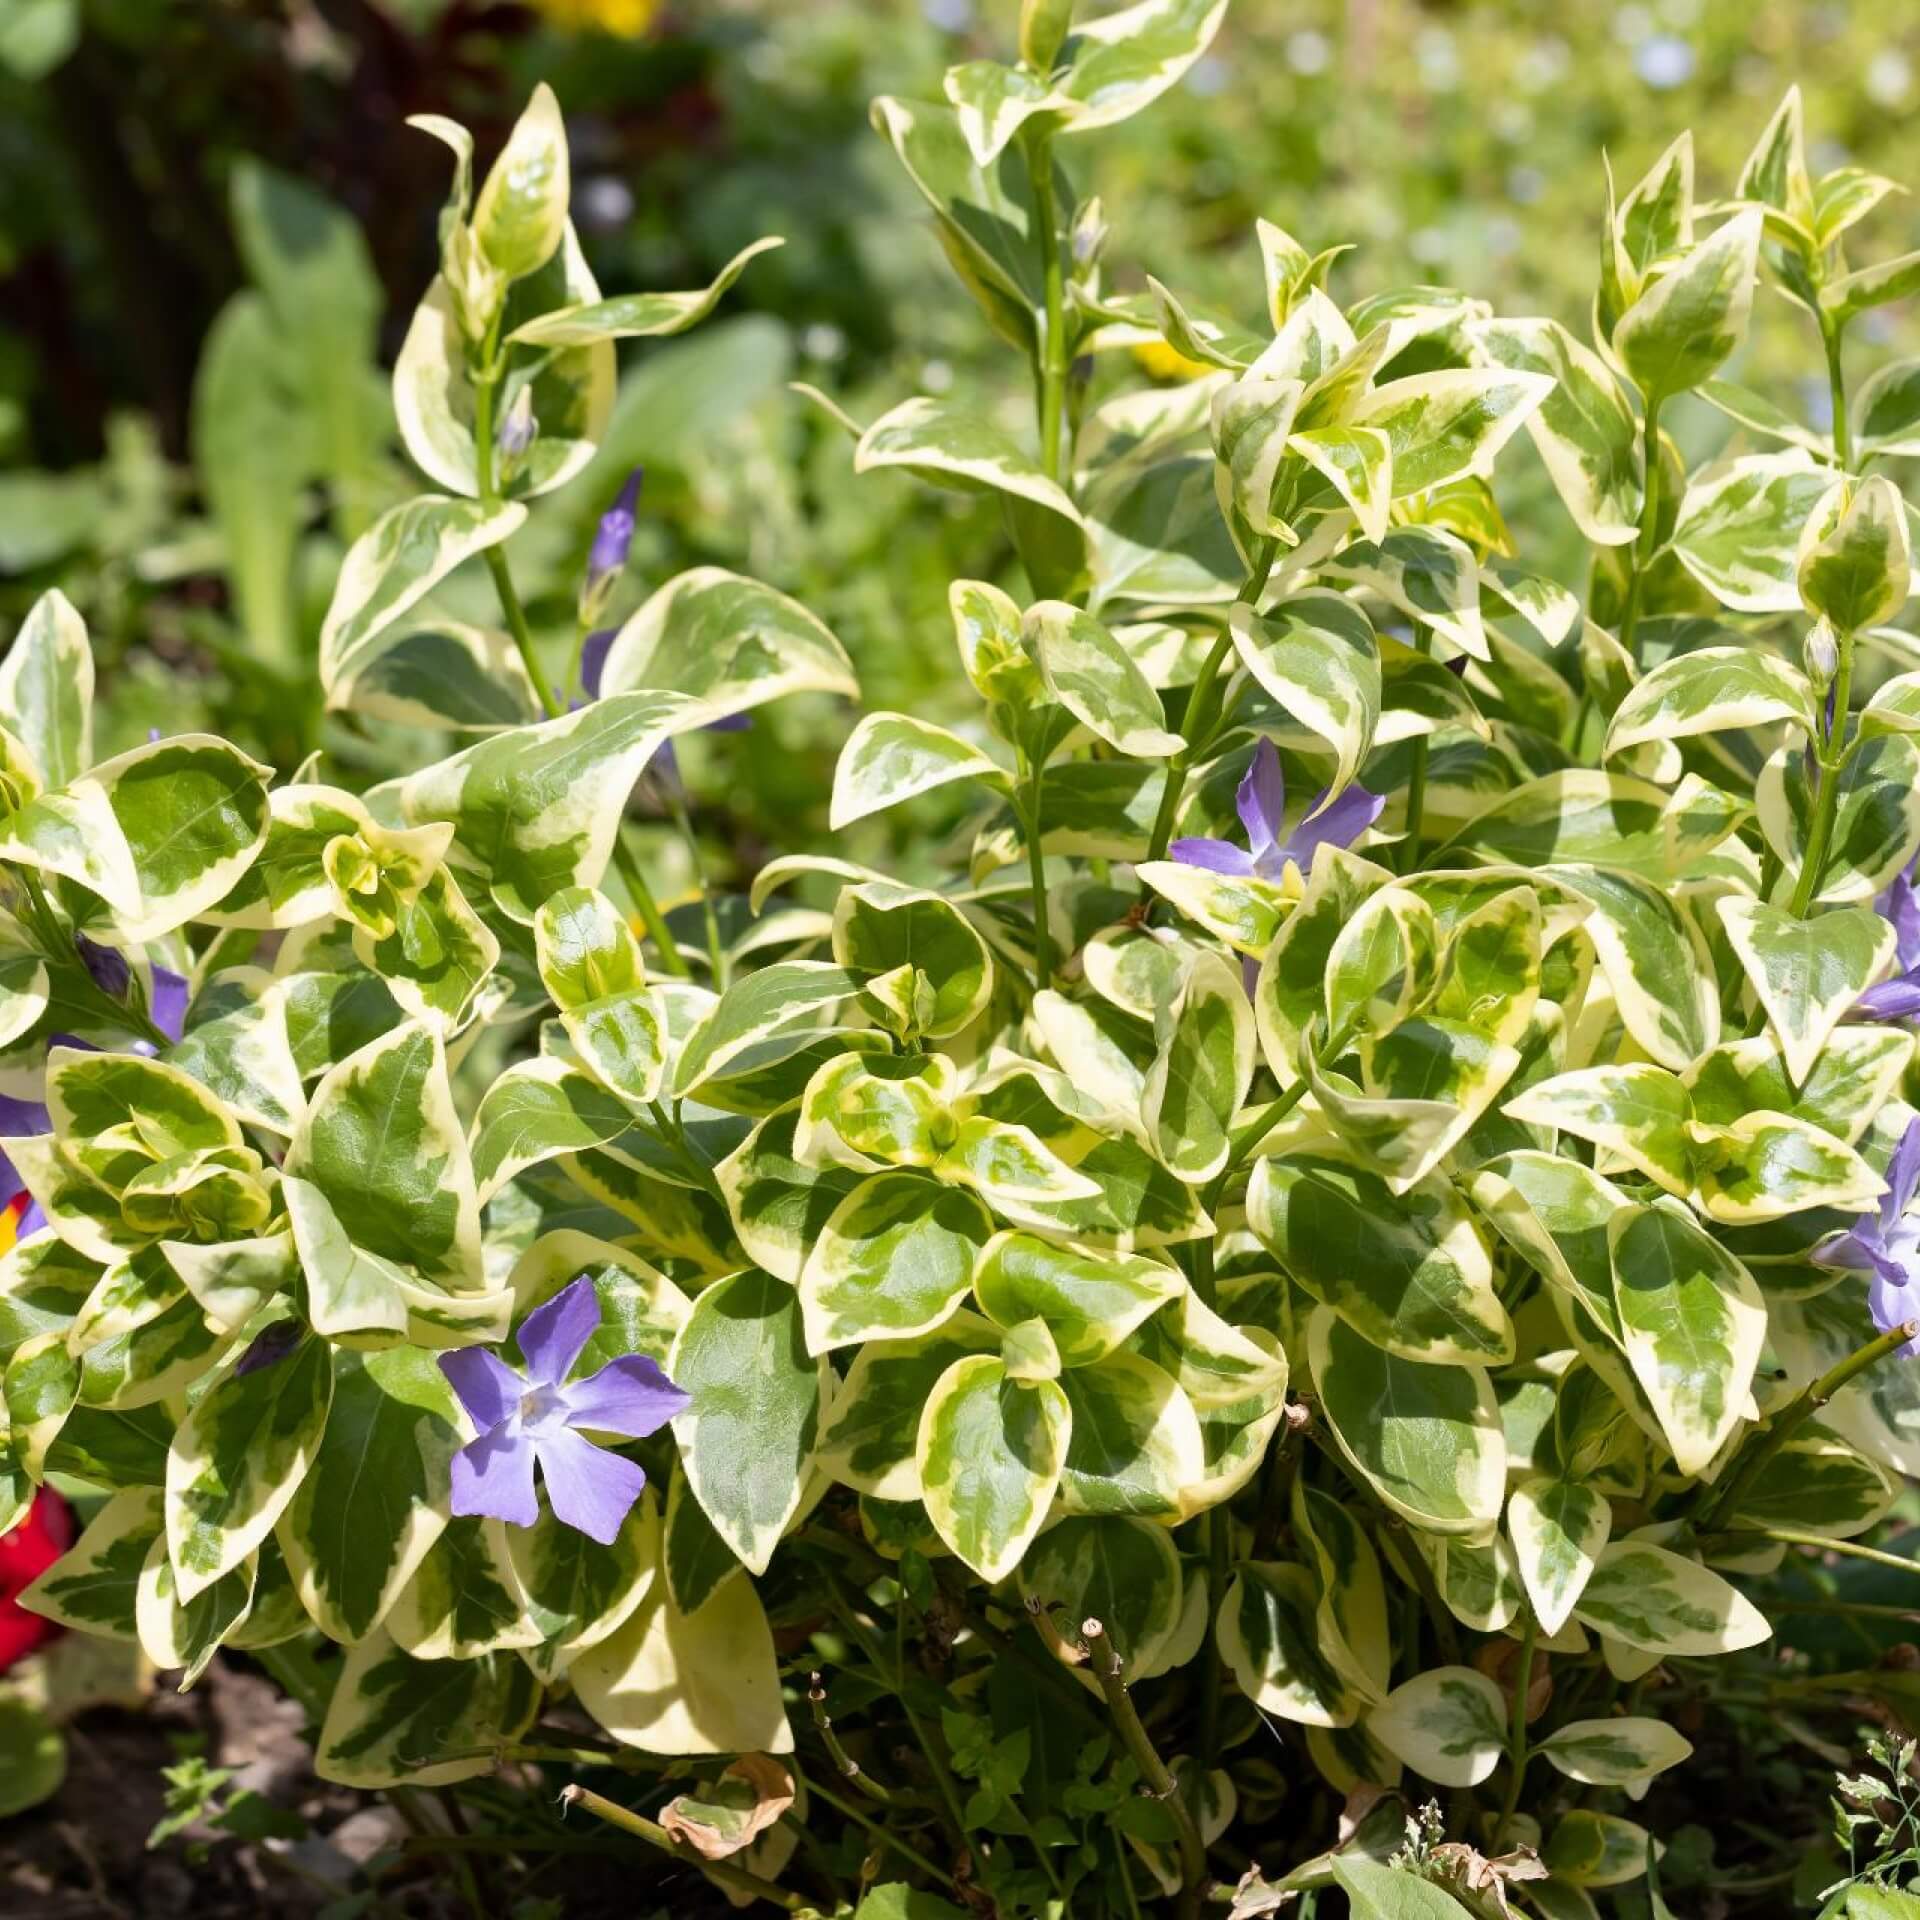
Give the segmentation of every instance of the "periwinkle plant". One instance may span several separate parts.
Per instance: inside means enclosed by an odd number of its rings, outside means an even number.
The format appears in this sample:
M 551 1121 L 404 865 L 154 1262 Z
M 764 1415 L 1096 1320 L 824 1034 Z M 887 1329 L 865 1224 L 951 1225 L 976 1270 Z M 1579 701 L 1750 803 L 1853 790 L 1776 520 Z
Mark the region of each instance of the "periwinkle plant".
M 196 1677 L 222 1646 L 323 1681 L 318 1769 L 348 1786 L 460 1785 L 504 1762 L 632 1765 L 685 1783 L 660 1823 L 576 1786 L 569 1796 L 748 1899 L 805 1912 L 1038 1914 L 1262 1913 L 1337 1881 L 1358 1913 L 1595 1912 L 1655 1857 L 1634 1803 L 1693 1752 L 1671 1708 L 1725 1676 L 1808 1719 L 1847 1696 L 1766 1660 L 1781 1569 L 1858 1548 L 1920 1464 L 1909 1286 L 1915 1081 L 1908 871 L 1920 847 L 1920 648 L 1905 628 L 1909 509 L 1879 464 L 1920 452 L 1920 362 L 1845 389 L 1847 326 L 1920 282 L 1920 258 L 1850 268 L 1844 250 L 1887 184 L 1846 169 L 1813 182 L 1791 95 L 1727 199 L 1698 202 L 1686 137 L 1605 210 L 1591 337 L 1435 286 L 1340 298 L 1344 253 L 1259 224 L 1239 315 L 1108 285 L 1109 210 L 1081 199 L 1066 165 L 1085 135 L 1146 107 L 1208 48 L 1226 0 L 1154 0 L 1094 18 L 1027 0 L 1013 63 L 967 62 L 937 102 L 878 101 L 874 120 L 932 212 L 958 279 L 1031 375 L 1033 429 L 923 396 L 854 431 L 853 464 L 999 497 L 1009 542 L 998 577 L 952 583 L 952 628 L 976 721 L 866 714 L 838 762 L 833 831 L 936 789 L 975 812 L 968 855 L 929 886 L 801 846 L 762 868 L 744 905 L 702 892 L 705 951 L 680 945 L 622 828 L 635 780 L 676 739 L 793 692 L 858 694 L 840 642 L 793 599 L 711 566 L 670 578 L 613 627 L 639 485 L 608 501 L 568 632 L 538 630 L 516 592 L 509 547 L 541 499 L 590 459 L 612 405 L 615 346 L 700 321 L 765 241 L 696 293 L 602 296 L 570 227 L 564 125 L 543 87 L 477 190 L 465 130 L 426 120 L 455 158 L 439 263 L 393 374 L 403 442 L 435 487 L 384 512 L 347 552 L 319 640 L 327 706 L 415 725 L 455 751 L 364 792 L 191 735 L 94 763 L 88 636 L 50 593 L 0 662 L 0 1006 L 11 1161 L 38 1214 L 0 1267 L 8 1522 L 58 1473 L 106 1494 L 30 1604 Z M 1829 429 L 1723 381 L 1763 283 L 1810 311 L 1835 400 Z M 1492 482 L 1500 450 L 1524 429 L 1593 555 L 1584 593 L 1517 562 Z M 1691 473 L 1664 424 L 1692 395 L 1764 444 Z M 1206 369 L 1179 385 L 1129 385 L 1118 349 L 1155 339 Z M 498 630 L 445 617 L 435 592 L 474 562 L 491 577 Z

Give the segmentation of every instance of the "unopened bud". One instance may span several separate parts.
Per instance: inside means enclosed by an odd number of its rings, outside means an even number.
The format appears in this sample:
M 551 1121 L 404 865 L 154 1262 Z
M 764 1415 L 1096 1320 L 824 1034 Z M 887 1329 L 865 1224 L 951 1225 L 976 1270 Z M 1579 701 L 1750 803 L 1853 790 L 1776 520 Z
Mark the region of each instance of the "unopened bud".
M 1076 279 L 1084 280 L 1101 259 L 1111 230 L 1105 219 L 1101 200 L 1096 196 L 1083 204 L 1076 213 L 1071 231 L 1071 256 Z
M 531 382 L 521 386 L 495 428 L 495 443 L 504 469 L 509 472 L 518 466 L 537 438 L 538 424 L 533 408 Z
M 1824 686 L 1834 677 L 1838 662 L 1838 648 L 1833 628 L 1827 620 L 1821 618 L 1807 633 L 1803 646 L 1803 659 L 1806 670 L 1816 684 Z
M 643 468 L 634 468 L 613 504 L 601 517 L 589 555 L 581 596 L 580 610 L 583 624 L 593 625 L 626 564 L 637 524 L 636 511 L 643 480 Z

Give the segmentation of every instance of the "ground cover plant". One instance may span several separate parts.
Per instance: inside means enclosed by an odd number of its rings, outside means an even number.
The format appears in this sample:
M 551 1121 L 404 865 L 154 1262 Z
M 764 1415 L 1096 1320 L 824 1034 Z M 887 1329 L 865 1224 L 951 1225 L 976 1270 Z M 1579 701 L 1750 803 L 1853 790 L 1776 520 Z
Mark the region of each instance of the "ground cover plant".
M 866 487 L 962 490 L 1005 515 L 1005 565 L 950 585 L 945 633 L 979 704 L 964 728 L 879 709 L 843 721 L 827 844 L 777 851 L 742 898 L 699 881 L 702 785 L 790 699 L 859 701 L 847 650 L 796 598 L 711 564 L 632 593 L 640 475 L 605 500 L 566 636 L 534 630 L 514 562 L 609 428 L 617 347 L 691 329 L 779 243 L 757 239 L 694 291 L 603 295 L 576 239 L 561 102 L 543 87 L 485 165 L 456 121 L 420 118 L 451 169 L 435 274 L 397 351 L 391 405 L 422 490 L 353 532 L 321 622 L 313 705 L 419 747 L 397 778 L 315 754 L 284 777 L 218 736 L 186 732 L 97 756 L 89 634 L 65 595 L 38 600 L 0 663 L 0 1042 L 19 1239 L 0 1264 L 6 1519 L 40 1543 L 24 1609 L 199 1680 L 218 1656 L 258 1662 L 311 1716 L 322 1780 L 456 1808 L 444 1879 L 479 1913 L 531 1902 L 519 1866 L 597 1822 L 623 1882 L 679 1913 L 734 1904 L 857 1916 L 1505 1912 L 1906 1911 L 1912 1745 L 1855 1732 L 1914 1715 L 1912 1661 L 1871 1638 L 1907 1608 L 1850 1583 L 1912 1564 L 1871 1543 L 1920 1469 L 1919 1082 L 1920 651 L 1908 631 L 1910 512 L 1892 476 L 1920 446 L 1917 363 L 1862 368 L 1857 322 L 1920 287 L 1920 261 L 1857 244 L 1891 181 L 1812 167 L 1791 92 L 1734 179 L 1700 183 L 1684 133 L 1637 183 L 1597 182 L 1596 285 L 1585 335 L 1433 284 L 1343 301 L 1340 237 L 1255 225 L 1230 310 L 1112 266 L 1114 215 L 1074 185 L 1082 147 L 1153 104 L 1206 54 L 1226 0 L 1156 0 L 1099 16 L 1028 0 L 999 54 L 952 68 L 938 100 L 877 99 L 874 130 L 924 201 L 961 290 L 1031 389 L 1022 418 L 933 394 L 861 418 L 806 387 Z M 1501 451 L 1528 438 L 1589 556 L 1583 592 L 1526 563 L 1497 501 Z M 1798 305 L 1831 428 L 1726 378 L 1758 299 Z M 967 822 L 907 876 L 851 858 L 848 828 L 936 792 Z M 1752 450 L 1690 470 L 1667 427 L 1683 407 L 1714 408 Z M 677 900 L 624 829 L 637 783 L 680 840 Z M 184 1760 L 178 1817 L 238 1832 L 255 1814 Z M 23 1699 L 4 1726 L 16 1778 L 44 1780 L 58 1749 Z M 1200 369 L 1176 385 L 1125 374 L 1146 346 Z M 69 1542 L 49 1482 L 84 1509 Z

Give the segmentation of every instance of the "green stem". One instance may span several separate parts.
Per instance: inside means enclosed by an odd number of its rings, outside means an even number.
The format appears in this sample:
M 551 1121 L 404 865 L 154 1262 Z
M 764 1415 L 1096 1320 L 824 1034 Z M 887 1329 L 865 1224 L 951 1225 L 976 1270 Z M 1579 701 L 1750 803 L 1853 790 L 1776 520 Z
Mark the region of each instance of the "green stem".
M 1044 759 L 1036 759 L 1031 766 L 1025 803 L 1020 813 L 1020 824 L 1027 851 L 1034 929 L 1034 979 L 1036 992 L 1048 990 L 1052 980 L 1052 940 L 1049 922 L 1047 886 L 1042 841 L 1042 795 L 1045 766 Z
M 1633 556 L 1626 603 L 1621 620 L 1620 641 L 1623 649 L 1631 656 L 1640 612 L 1644 579 L 1652 561 L 1657 544 L 1662 474 L 1658 426 L 1659 404 L 1649 404 L 1643 422 L 1643 449 L 1644 479 L 1642 511 Z
M 1410 874 L 1418 870 L 1420 837 L 1423 829 L 1430 746 L 1430 735 L 1423 733 L 1416 737 L 1412 745 L 1407 798 L 1406 827 L 1402 845 L 1401 872 Z
M 485 550 L 485 557 L 505 619 L 540 704 L 550 718 L 559 717 L 565 710 L 539 659 L 524 607 L 516 590 L 504 551 L 498 544 Z M 615 836 L 614 859 L 632 903 L 668 971 L 684 979 L 690 970 L 632 853 L 621 836 Z M 499 499 L 494 476 L 493 415 L 498 382 L 496 325 L 483 350 L 488 370 L 474 373 L 476 477 L 482 503 L 492 504 Z
M 681 1845 L 658 1824 L 575 1783 L 564 1788 L 559 1798 L 564 1808 L 580 1806 L 604 1822 L 644 1840 L 673 1857 L 695 1867 L 723 1886 L 794 1913 L 802 1912 L 809 1905 L 805 1897 L 722 1861 L 706 1860 L 691 1848 Z
M 1063 483 L 1063 424 L 1068 367 L 1064 293 L 1064 267 L 1058 233 L 1050 137 L 1035 137 L 1027 143 L 1026 152 L 1043 257 L 1044 338 L 1039 347 L 1038 388 L 1039 423 L 1043 469 L 1057 483 Z
M 1205 1872 L 1205 1853 L 1199 1830 L 1171 1771 L 1161 1759 L 1124 1683 L 1120 1656 L 1100 1621 L 1088 1618 L 1081 1626 L 1081 1637 L 1087 1651 L 1089 1665 L 1104 1694 L 1115 1725 L 1148 1793 L 1166 1805 L 1175 1823 L 1181 1867 L 1182 1912 L 1198 1910 L 1193 1898 L 1200 1892 Z
M 1854 637 L 1850 632 L 1837 635 L 1838 657 L 1832 695 L 1832 714 L 1819 755 L 1820 783 L 1815 814 L 1790 909 L 1795 918 L 1806 919 L 1826 863 L 1838 806 L 1841 758 L 1844 752 L 1850 708 Z
M 820 1672 L 811 1674 L 808 1698 L 815 1727 L 836 1768 L 843 1778 L 857 1786 L 878 1804 L 885 1806 L 893 1803 L 894 1795 L 869 1775 L 845 1749 L 833 1727 L 832 1721 L 826 1710 L 827 1697 Z
M 815 1796 L 869 1833 L 881 1844 L 891 1849 L 950 1891 L 957 1892 L 957 1884 L 952 1877 L 910 1844 L 874 1820 L 843 1798 L 828 1790 L 816 1780 L 807 1777 L 804 1784 L 809 1795 Z M 801 1771 L 789 1760 L 784 1762 L 798 1779 Z
M 1164 858 L 1183 793 L 1187 774 L 1212 737 L 1213 728 L 1207 715 L 1213 689 L 1233 645 L 1231 624 L 1216 641 L 1202 665 L 1189 695 L 1182 732 L 1185 744 L 1168 762 L 1166 781 L 1150 841 L 1148 859 L 1157 860 Z M 1278 551 L 1278 539 L 1269 535 L 1258 544 L 1234 606 L 1254 606 L 1267 585 Z
M 1246 1162 L 1271 1132 L 1301 1101 L 1309 1090 L 1306 1076 L 1303 1072 L 1296 1082 L 1275 1100 L 1257 1110 L 1229 1132 L 1229 1153 L 1227 1166 L 1208 1192 L 1209 1209 L 1223 1196 L 1226 1176 Z M 1328 1039 L 1319 1056 L 1324 1061 L 1337 1060 L 1351 1037 L 1349 1026 L 1345 1024 Z
M 1229 1580 L 1231 1547 L 1231 1518 L 1224 1501 L 1207 1514 L 1207 1633 L 1204 1645 L 1198 1763 L 1194 1785 L 1196 1796 L 1203 1792 L 1219 1749 L 1224 1682 L 1223 1659 L 1217 1640 L 1217 1621 Z
M 1803 1546 L 1867 1561 L 1920 1577 L 1920 1562 L 1851 1541 L 1836 1539 L 1797 1530 L 1772 1527 L 1721 1530 L 1709 1538 L 1736 1546 L 1764 1540 L 1780 1544 Z
M 1512 1697 L 1508 1749 L 1509 1779 L 1501 1812 L 1492 1837 L 1491 1853 L 1498 1854 L 1518 1806 L 1529 1757 L 1527 1726 L 1527 1702 L 1530 1689 L 1537 1621 L 1530 1607 L 1526 1609 Z
M 1825 1406 L 1850 1381 L 1920 1334 L 1920 1322 L 1909 1321 L 1883 1333 L 1840 1361 L 1812 1383 L 1756 1436 L 1750 1438 L 1742 1454 L 1704 1509 L 1699 1524 L 1700 1530 L 1712 1530 L 1717 1522 L 1736 1514 L 1741 1499 L 1755 1486 L 1769 1464 L 1805 1420 Z
M 1834 448 L 1839 467 L 1852 471 L 1853 454 L 1845 388 L 1840 329 L 1822 313 L 1820 322 L 1829 380 Z
M 686 848 L 692 872 L 700 893 L 704 929 L 713 989 L 723 993 L 728 985 L 729 968 L 716 909 L 696 836 L 678 781 L 670 776 L 659 781 L 670 814 Z

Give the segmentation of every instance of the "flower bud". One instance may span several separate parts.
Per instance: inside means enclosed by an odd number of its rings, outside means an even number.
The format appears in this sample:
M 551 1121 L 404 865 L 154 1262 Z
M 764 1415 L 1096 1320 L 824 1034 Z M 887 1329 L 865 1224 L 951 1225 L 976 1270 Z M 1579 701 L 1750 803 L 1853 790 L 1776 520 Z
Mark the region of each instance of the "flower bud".
M 1838 646 L 1832 626 L 1824 618 L 1817 621 L 1807 634 L 1803 643 L 1803 662 L 1807 672 L 1817 685 L 1824 686 L 1832 680 L 1838 665 Z
M 1088 280 L 1101 259 L 1110 234 L 1101 199 L 1097 195 L 1082 204 L 1076 212 L 1071 231 L 1071 256 L 1074 279 L 1083 282 Z
M 613 504 L 602 516 L 590 551 L 580 599 L 580 617 L 583 625 L 594 626 L 619 576 L 626 566 L 636 526 L 636 511 L 643 480 L 643 468 L 634 468 Z
M 504 483 L 516 473 L 538 436 L 538 424 L 533 408 L 531 382 L 522 385 L 496 426 L 495 439 L 499 468 L 499 479 Z

